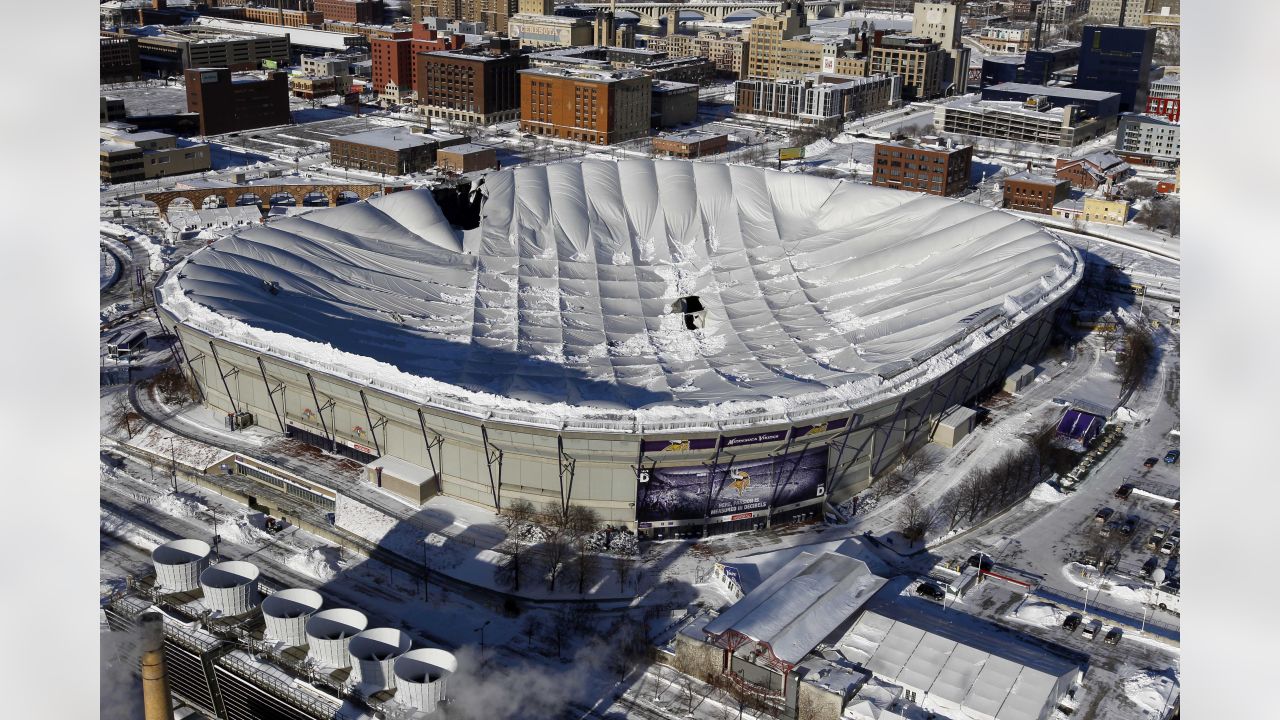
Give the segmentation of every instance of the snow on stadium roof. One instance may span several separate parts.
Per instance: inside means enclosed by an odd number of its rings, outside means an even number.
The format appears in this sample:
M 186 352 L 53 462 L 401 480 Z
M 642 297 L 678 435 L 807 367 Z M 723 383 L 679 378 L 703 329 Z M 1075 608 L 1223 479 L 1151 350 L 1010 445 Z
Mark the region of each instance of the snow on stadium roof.
M 1072 249 L 1033 223 L 957 200 L 751 167 L 677 161 L 626 160 L 519 167 L 487 175 L 481 225 L 465 232 L 452 228 L 427 191 L 406 191 L 244 230 L 190 256 L 162 285 L 162 302 L 180 318 L 215 334 L 400 392 L 408 397 L 468 412 L 523 412 L 512 421 L 558 425 L 565 418 L 599 417 L 639 425 L 660 418 L 707 422 L 754 413 L 794 419 L 835 413 L 907 379 L 942 372 L 982 345 L 1041 302 L 1068 291 L 1080 277 L 1080 261 Z M 706 310 L 705 327 L 689 330 L 677 305 L 695 295 Z

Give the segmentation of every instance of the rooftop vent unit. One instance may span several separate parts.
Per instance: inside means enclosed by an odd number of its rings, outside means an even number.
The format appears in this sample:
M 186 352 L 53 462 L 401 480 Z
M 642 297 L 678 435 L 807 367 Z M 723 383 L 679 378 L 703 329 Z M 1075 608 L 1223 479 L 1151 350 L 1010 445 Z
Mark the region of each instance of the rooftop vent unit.
M 204 604 L 208 609 L 226 617 L 242 615 L 247 613 L 257 606 L 259 598 L 257 587 L 259 569 L 253 564 L 242 561 L 226 561 L 210 566 L 200 574 L 200 583 L 204 596 Z
M 264 599 L 262 603 L 262 609 L 266 627 L 265 635 L 267 639 L 282 642 L 289 648 L 307 644 L 306 625 L 310 618 L 319 610 L 323 603 L 323 597 L 313 590 L 301 588 L 292 588 L 279 591 Z
M 211 548 L 206 542 L 194 539 L 180 539 L 166 543 L 155 548 L 152 553 L 152 559 L 157 575 L 157 586 L 165 592 L 185 592 L 194 590 L 200 586 L 200 575 L 208 567 Z
M 383 627 L 365 630 L 351 639 L 349 646 L 352 670 L 349 678 L 353 685 L 362 685 L 370 693 L 395 688 L 396 680 L 393 670 L 393 663 L 411 649 L 412 641 L 408 634 L 399 629 Z
M 1033 95 L 1024 100 L 1023 107 L 1039 111 L 1044 111 L 1049 110 L 1052 106 L 1049 98 L 1044 95 Z
M 305 630 L 308 647 L 308 658 L 325 667 L 341 668 L 350 667 L 349 646 L 352 638 L 367 627 L 368 621 L 364 614 L 356 610 L 344 608 L 338 608 L 321 611 L 311 616 L 306 623 Z
M 438 703 L 447 700 L 447 678 L 457 670 L 457 661 L 453 654 L 443 650 L 423 648 L 407 652 L 394 662 L 397 701 L 412 708 L 421 713 L 429 714 L 435 711 Z

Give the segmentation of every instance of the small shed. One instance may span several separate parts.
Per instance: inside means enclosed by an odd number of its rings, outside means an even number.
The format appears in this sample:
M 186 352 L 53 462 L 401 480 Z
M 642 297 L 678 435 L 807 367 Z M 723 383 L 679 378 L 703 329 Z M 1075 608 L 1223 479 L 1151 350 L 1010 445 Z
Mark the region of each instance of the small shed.
M 1031 384 L 1035 377 L 1036 373 L 1035 368 L 1029 365 L 1023 365 L 1006 378 L 1003 388 L 1003 392 L 1014 393 L 1019 392 Z
M 956 406 L 943 415 L 932 435 L 932 441 L 943 447 L 951 448 L 971 432 L 975 426 L 977 414 L 973 409 L 961 406 Z
M 392 456 L 385 455 L 366 465 L 366 474 L 370 483 L 420 505 L 438 492 L 438 485 L 436 481 L 436 475 L 427 469 Z

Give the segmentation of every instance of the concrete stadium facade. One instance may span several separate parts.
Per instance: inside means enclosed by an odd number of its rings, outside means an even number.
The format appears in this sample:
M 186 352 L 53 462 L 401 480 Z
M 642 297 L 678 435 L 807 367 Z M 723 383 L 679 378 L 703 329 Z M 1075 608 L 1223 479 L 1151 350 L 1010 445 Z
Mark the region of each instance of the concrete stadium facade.
M 452 496 L 498 510 L 519 497 L 541 504 L 591 506 L 610 524 L 624 525 L 650 537 L 670 538 L 755 529 L 804 516 L 820 517 L 825 500 L 838 504 L 865 488 L 900 459 L 904 451 L 926 443 L 944 411 L 968 400 L 1042 354 L 1051 334 L 1054 314 L 1080 279 L 1078 272 L 1018 323 L 1000 317 L 976 332 L 991 335 L 990 342 L 949 369 L 910 388 L 801 421 L 776 418 L 710 428 L 703 424 L 642 432 L 592 431 L 584 428 L 531 426 L 436 403 L 420 403 L 374 384 L 363 384 L 300 359 L 230 341 L 184 320 L 159 303 L 162 322 L 178 336 L 186 370 L 207 406 L 223 413 L 252 412 L 258 425 L 331 447 L 360 461 L 388 455 L 424 469 L 435 480 L 429 492 Z M 715 484 L 737 463 L 778 459 L 817 450 L 826 454 L 820 494 L 786 504 L 698 518 L 638 520 L 636 507 L 641 474 L 674 467 L 704 467 Z

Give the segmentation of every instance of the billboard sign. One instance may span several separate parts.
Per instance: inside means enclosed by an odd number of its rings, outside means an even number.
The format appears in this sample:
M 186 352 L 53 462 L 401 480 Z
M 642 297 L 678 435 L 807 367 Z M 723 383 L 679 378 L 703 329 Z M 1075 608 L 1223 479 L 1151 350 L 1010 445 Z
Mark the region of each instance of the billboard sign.
M 803 159 L 805 156 L 805 148 L 802 146 L 798 147 L 792 147 L 780 148 L 778 151 L 778 162 Z
M 642 522 L 687 520 L 748 514 L 752 512 L 822 497 L 825 492 L 824 482 L 827 468 L 827 449 L 825 445 L 779 456 L 721 464 L 717 466 L 699 465 L 653 468 L 649 470 L 649 481 L 638 485 L 636 520 Z
M 842 417 L 811 425 L 798 426 L 791 429 L 791 439 L 794 440 L 807 436 L 811 436 L 844 428 L 848 423 L 849 417 Z
M 716 438 L 697 438 L 693 439 L 663 440 L 643 440 L 642 449 L 644 453 L 657 452 L 685 452 L 714 449 L 716 445 Z

